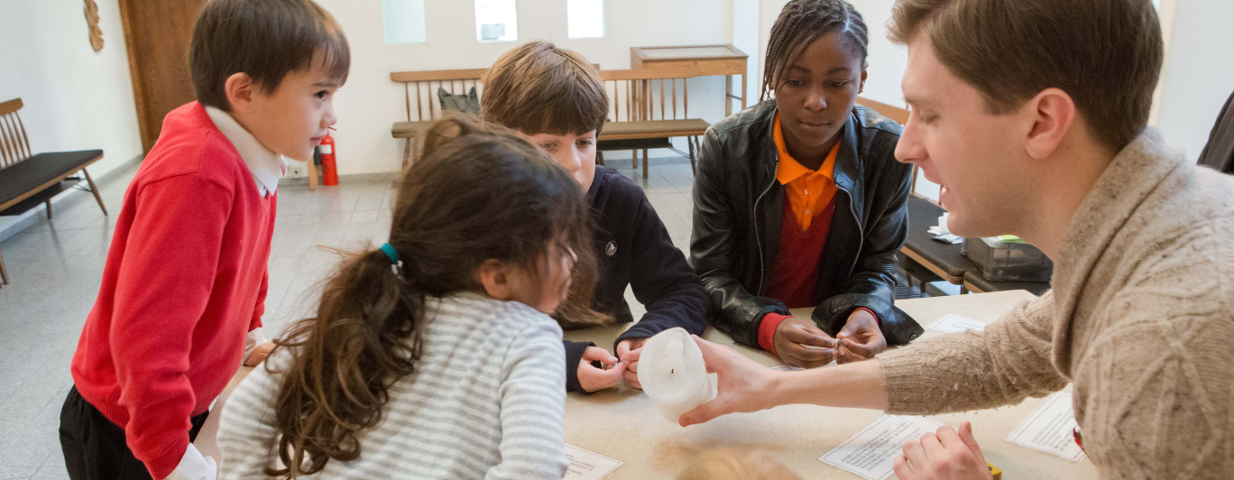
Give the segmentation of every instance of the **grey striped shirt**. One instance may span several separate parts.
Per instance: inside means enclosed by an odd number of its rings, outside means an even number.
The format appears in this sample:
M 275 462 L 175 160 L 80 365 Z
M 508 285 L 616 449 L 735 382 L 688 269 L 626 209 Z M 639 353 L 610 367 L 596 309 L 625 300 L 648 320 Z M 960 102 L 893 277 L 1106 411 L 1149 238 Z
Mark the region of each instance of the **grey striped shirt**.
M 307 478 L 374 479 L 561 479 L 568 465 L 564 455 L 564 384 L 562 330 L 552 318 L 522 303 L 493 300 L 474 293 L 460 293 L 426 302 L 426 316 L 430 319 L 425 330 L 423 357 L 416 363 L 415 373 L 397 381 L 390 389 L 382 423 L 361 433 L 361 455 L 352 462 L 329 461 L 322 472 Z M 271 376 L 264 367 L 256 369 L 238 387 L 225 404 L 217 440 L 223 456 L 220 480 L 263 478 L 263 467 L 277 460 L 273 408 L 281 378 L 277 368 L 287 363 L 289 356 L 284 348 L 268 359 L 277 371 Z

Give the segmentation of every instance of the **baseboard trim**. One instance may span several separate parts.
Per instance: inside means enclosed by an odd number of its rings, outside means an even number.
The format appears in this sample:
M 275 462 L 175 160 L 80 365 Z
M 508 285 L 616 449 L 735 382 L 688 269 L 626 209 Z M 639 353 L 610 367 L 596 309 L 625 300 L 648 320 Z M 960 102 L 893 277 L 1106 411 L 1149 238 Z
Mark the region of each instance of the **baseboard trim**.
M 350 183 L 363 183 L 379 181 L 394 181 L 398 179 L 400 172 L 378 172 L 374 173 L 356 174 L 339 175 L 339 184 Z M 287 186 L 308 185 L 308 177 L 286 177 L 279 180 L 279 186 Z
M 96 183 L 108 182 L 127 171 L 128 169 L 138 167 L 144 158 L 144 154 L 140 154 L 124 162 L 105 174 L 95 177 Z

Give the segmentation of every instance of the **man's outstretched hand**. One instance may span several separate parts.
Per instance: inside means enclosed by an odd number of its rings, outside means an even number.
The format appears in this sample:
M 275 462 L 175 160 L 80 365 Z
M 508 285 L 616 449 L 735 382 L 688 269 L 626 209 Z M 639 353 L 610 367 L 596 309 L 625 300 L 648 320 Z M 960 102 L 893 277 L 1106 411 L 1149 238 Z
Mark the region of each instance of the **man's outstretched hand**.
M 716 373 L 718 378 L 718 394 L 714 399 L 681 416 L 678 423 L 682 426 L 704 423 L 722 415 L 739 412 L 755 412 L 775 406 L 767 401 L 769 397 L 768 393 L 774 386 L 780 372 L 774 371 L 742 355 L 731 348 L 714 344 L 702 339 L 695 335 L 694 340 L 700 349 L 709 373 Z

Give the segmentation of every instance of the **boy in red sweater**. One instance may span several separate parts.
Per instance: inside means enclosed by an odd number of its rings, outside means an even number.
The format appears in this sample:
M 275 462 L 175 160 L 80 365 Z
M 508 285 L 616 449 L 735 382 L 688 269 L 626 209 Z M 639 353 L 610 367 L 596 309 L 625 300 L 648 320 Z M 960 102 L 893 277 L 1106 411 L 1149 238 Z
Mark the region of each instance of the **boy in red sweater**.
M 215 479 L 217 459 L 204 457 L 192 444 L 214 400 L 243 362 L 256 365 L 270 349 L 266 344 L 257 348 L 268 278 L 267 267 L 276 210 L 276 186 L 284 169 L 283 156 L 305 162 L 335 119 L 332 95 L 346 81 L 350 60 L 347 41 L 333 17 L 309 0 L 214 0 L 206 4 L 198 19 L 191 44 L 190 63 L 198 100 L 168 113 L 158 140 L 129 187 L 116 226 L 97 300 L 87 321 L 72 362 L 74 385 L 62 409 L 60 435 L 69 475 L 74 479 Z

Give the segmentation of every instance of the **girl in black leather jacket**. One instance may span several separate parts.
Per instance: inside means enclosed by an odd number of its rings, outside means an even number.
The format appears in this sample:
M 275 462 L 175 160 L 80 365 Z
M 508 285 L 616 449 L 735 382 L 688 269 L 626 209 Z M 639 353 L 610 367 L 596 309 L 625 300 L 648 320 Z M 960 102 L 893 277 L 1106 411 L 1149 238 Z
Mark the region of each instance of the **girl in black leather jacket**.
M 711 306 L 711 322 L 742 344 L 771 350 L 787 364 L 804 368 L 871 358 L 891 344 L 906 342 L 922 330 L 892 305 L 897 253 L 908 234 L 906 204 L 910 189 L 911 166 L 897 162 L 893 154 L 902 126 L 854 103 L 866 80 L 867 31 L 860 14 L 844 0 L 795 0 L 787 4 L 770 33 L 762 97 L 774 97 L 711 126 L 702 142 L 695 185 L 691 263 L 703 281 Z M 789 309 L 815 307 L 814 320 L 793 317 Z

